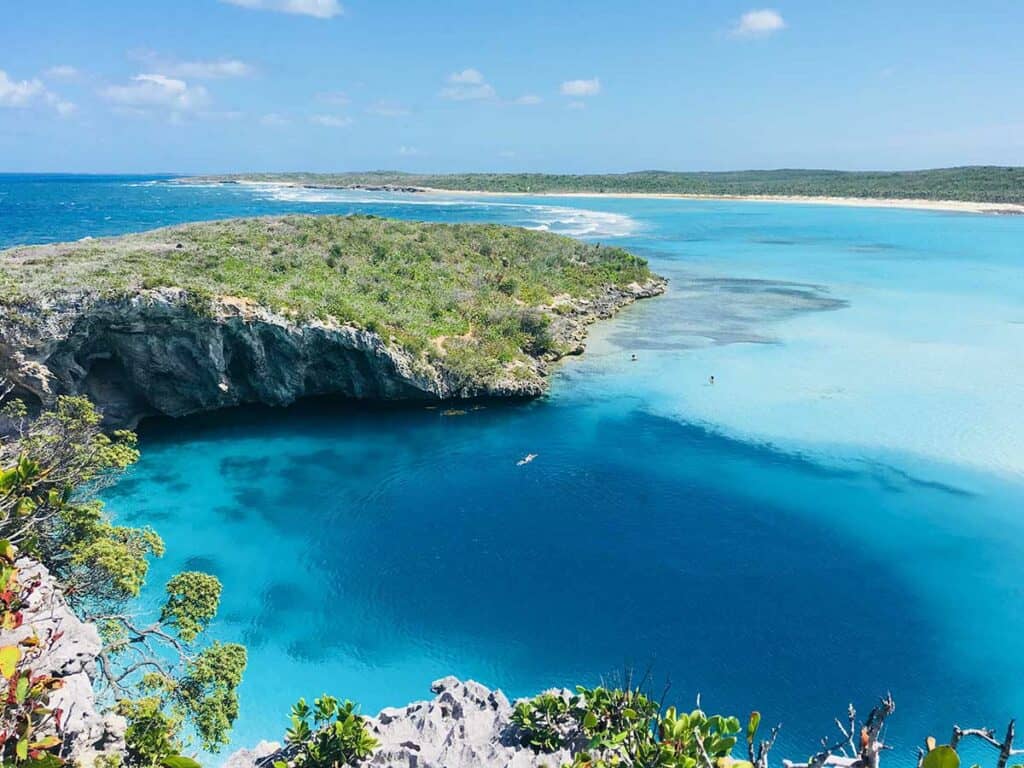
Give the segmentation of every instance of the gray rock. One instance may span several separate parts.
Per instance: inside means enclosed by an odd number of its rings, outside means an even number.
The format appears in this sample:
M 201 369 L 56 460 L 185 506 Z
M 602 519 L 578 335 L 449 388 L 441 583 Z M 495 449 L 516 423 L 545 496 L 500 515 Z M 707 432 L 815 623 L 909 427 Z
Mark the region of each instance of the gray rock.
M 250 768 L 260 762 L 265 758 L 278 754 L 283 747 L 280 743 L 263 740 L 259 742 L 254 748 L 238 750 L 230 755 L 221 768 Z
M 49 707 L 63 710 L 63 736 L 67 753 L 73 760 L 90 766 L 98 754 L 124 753 L 125 721 L 118 716 L 102 713 L 95 699 L 93 680 L 97 672 L 96 659 L 101 649 L 101 641 L 95 626 L 83 622 L 71 611 L 55 581 L 43 565 L 22 557 L 17 563 L 20 581 L 24 584 L 36 583 L 24 613 L 24 623 L 18 630 L 1 633 L 0 644 L 5 645 L 17 643 L 34 633 L 44 642 L 45 649 L 32 665 L 33 672 L 59 677 L 64 685 L 50 695 Z M 49 637 L 59 637 L 50 648 L 45 647 Z
M 433 682 L 434 699 L 396 708 L 387 708 L 368 720 L 368 728 L 381 745 L 363 765 L 396 768 L 556 768 L 573 759 L 569 750 L 541 755 L 521 745 L 511 718 L 513 706 L 500 690 L 492 690 L 474 681 L 463 682 L 452 676 Z M 276 760 L 289 758 L 287 750 L 257 756 L 265 741 L 255 750 L 239 750 L 227 759 L 228 768 L 268 768 Z

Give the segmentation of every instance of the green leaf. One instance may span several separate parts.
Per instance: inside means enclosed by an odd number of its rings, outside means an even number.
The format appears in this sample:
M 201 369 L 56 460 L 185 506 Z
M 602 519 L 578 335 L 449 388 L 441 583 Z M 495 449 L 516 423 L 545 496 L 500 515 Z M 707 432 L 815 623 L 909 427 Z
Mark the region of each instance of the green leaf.
M 203 768 L 198 762 L 190 758 L 180 755 L 174 755 L 163 758 L 161 762 L 162 768 Z
M 588 711 L 584 717 L 583 721 L 583 725 L 585 729 L 591 730 L 596 727 L 598 723 L 598 719 L 596 715 L 592 712 Z
M 748 744 L 752 744 L 760 724 L 761 718 L 761 714 L 757 711 L 751 712 L 746 731 L 746 737 Z
M 25 672 L 17 681 L 15 693 L 16 702 L 20 704 L 24 702 L 28 694 L 30 682 L 30 676 L 28 672 Z
M 960 768 L 960 758 L 956 751 L 947 745 L 937 747 L 926 754 L 923 760 L 921 768 Z

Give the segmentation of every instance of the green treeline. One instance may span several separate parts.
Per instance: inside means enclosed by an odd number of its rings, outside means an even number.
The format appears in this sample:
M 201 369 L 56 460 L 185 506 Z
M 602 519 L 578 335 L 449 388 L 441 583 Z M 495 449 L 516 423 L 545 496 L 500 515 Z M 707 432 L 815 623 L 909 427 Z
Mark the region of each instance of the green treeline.
M 717 172 L 689 172 L 645 171 L 617 174 L 571 175 L 557 174 L 501 174 L 481 173 L 430 175 L 383 171 L 335 174 L 248 174 L 231 177 L 211 177 L 218 180 L 246 179 L 328 186 L 402 186 L 504 193 L 650 193 L 747 196 L 756 195 L 917 199 L 1004 203 L 1024 203 L 1024 167 L 969 166 L 965 167 L 912 171 L 846 171 L 791 169 Z

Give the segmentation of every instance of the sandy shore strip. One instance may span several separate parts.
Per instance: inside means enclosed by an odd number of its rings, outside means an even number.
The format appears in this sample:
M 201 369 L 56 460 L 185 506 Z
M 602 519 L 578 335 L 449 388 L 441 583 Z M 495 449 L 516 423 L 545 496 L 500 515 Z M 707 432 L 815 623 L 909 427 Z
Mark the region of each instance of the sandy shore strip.
M 884 208 L 1003 215 L 1024 215 L 1024 204 L 946 200 L 820 196 L 748 195 L 713 195 L 678 193 L 584 192 L 507 192 L 445 189 L 417 186 L 411 186 L 402 190 L 377 188 L 364 185 L 344 185 L 318 184 L 290 181 L 274 181 L 240 178 L 233 178 L 229 183 L 257 186 L 275 186 L 313 189 L 360 190 L 395 192 L 403 191 L 465 197 L 479 196 L 494 197 L 569 198 L 667 199 L 685 200 L 802 204 L 873 208 Z M 186 177 L 174 181 L 188 185 L 192 180 Z
M 563 193 L 549 192 L 536 193 L 518 192 L 491 192 L 464 190 L 454 190 L 420 187 L 421 191 L 426 193 L 465 196 L 479 195 L 505 197 L 513 196 L 567 198 L 677 199 L 684 200 L 754 202 L 808 204 L 854 207 L 908 209 L 987 214 L 1024 215 L 1024 205 L 1018 204 L 945 200 L 814 196 L 753 195 L 713 195 L 670 193 L 582 192 L 567 192 Z

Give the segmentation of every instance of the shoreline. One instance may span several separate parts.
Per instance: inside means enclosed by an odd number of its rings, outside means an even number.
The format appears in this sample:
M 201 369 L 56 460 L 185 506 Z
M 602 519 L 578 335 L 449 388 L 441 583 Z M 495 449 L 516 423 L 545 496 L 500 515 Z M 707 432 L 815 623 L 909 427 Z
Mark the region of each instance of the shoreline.
M 920 198 L 884 198 L 831 196 L 767 195 L 726 195 L 682 193 L 636 192 L 505 192 L 447 189 L 420 186 L 364 185 L 339 185 L 307 183 L 292 181 L 271 181 L 243 178 L 212 181 L 194 177 L 177 179 L 174 183 L 189 184 L 200 183 L 233 184 L 256 186 L 279 186 L 306 189 L 367 191 L 416 194 L 420 193 L 456 196 L 553 198 L 585 198 L 656 199 L 707 201 L 801 204 L 865 208 L 884 208 L 998 215 L 1024 215 L 1024 204 L 947 200 L 935 200 Z
M 847 207 L 886 208 L 972 213 L 996 215 L 1024 215 L 1024 205 L 1019 204 L 909 198 L 870 198 L 823 196 L 741 195 L 710 195 L 682 193 L 581 192 L 544 192 L 540 193 L 458 190 L 418 187 L 419 192 L 434 194 L 470 195 L 508 197 L 513 196 L 567 198 L 673 199 L 701 201 L 724 201 L 826 205 Z M 332 187 L 336 189 L 344 189 L 347 187 Z M 301 187 L 308 185 L 292 184 Z

